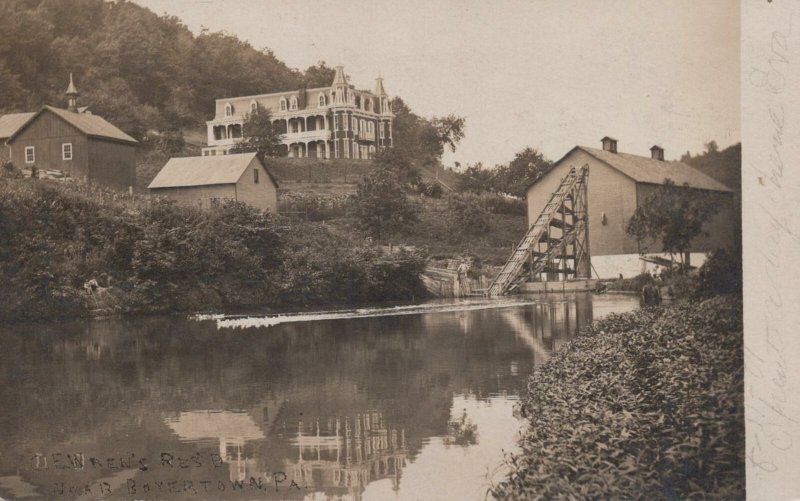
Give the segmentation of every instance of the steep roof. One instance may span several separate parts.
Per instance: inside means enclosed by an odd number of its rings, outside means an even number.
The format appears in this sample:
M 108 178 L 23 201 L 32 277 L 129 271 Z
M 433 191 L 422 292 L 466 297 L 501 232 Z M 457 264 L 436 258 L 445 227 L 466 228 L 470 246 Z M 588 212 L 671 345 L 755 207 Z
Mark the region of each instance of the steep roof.
M 44 106 L 40 111 L 31 115 L 27 121 L 9 136 L 8 142 L 10 142 L 24 129 L 35 120 L 40 115 L 45 112 L 51 112 L 76 128 L 87 136 L 132 144 L 138 144 L 138 141 L 123 132 L 100 116 L 86 113 L 78 113 L 50 106 Z
M 254 152 L 216 156 L 203 156 L 171 158 L 159 172 L 147 188 L 166 188 L 234 184 L 238 181 L 254 159 L 257 159 L 257 154 Z M 277 188 L 277 182 L 267 168 L 262 165 Z
M 0 116 L 0 139 L 5 139 L 10 137 L 23 125 L 35 115 L 35 113 L 32 112 L 28 113 L 20 113 L 8 114 Z
M 575 150 L 579 149 L 612 167 L 639 183 L 662 184 L 667 177 L 680 186 L 686 184 L 692 188 L 715 191 L 732 192 L 731 189 L 694 168 L 682 162 L 657 160 L 652 158 L 624 153 L 614 153 L 600 149 L 581 146 L 577 146 L 558 162 L 560 162 Z

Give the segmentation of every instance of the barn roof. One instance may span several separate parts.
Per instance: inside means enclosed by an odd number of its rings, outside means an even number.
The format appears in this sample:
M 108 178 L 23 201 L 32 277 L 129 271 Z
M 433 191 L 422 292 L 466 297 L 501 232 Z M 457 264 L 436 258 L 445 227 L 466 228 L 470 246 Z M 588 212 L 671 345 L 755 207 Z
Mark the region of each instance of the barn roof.
M 159 172 L 147 188 L 168 188 L 215 185 L 235 184 L 254 159 L 257 159 L 257 153 L 250 153 L 232 154 L 217 156 L 202 156 L 171 158 Z M 270 178 L 277 188 L 277 182 L 270 172 L 262 165 Z
M 656 184 L 663 184 L 665 178 L 669 178 L 679 186 L 686 184 L 692 188 L 715 191 L 732 192 L 731 189 L 687 164 L 675 161 L 664 161 L 642 156 L 623 153 L 617 153 L 584 146 L 577 146 L 556 163 L 562 162 L 571 152 L 579 149 L 612 167 L 639 183 Z
M 40 115 L 47 111 L 51 112 L 76 128 L 83 133 L 90 137 L 111 140 L 137 145 L 139 142 L 99 116 L 86 113 L 78 113 L 46 105 L 38 112 L 30 114 L 29 118 L 9 136 L 8 142 L 13 141 L 16 136 Z
M 31 118 L 35 115 L 34 111 L 29 113 L 18 113 L 8 114 L 0 116 L 0 139 L 6 139 L 10 137 L 23 125 Z

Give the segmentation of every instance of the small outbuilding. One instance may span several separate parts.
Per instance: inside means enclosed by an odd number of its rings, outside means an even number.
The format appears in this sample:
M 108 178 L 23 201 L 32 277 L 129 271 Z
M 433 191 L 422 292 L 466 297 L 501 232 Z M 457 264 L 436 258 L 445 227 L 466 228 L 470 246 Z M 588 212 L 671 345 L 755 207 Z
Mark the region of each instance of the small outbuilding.
M 255 152 L 217 156 L 207 156 L 171 158 L 159 172 L 148 187 L 153 194 L 163 196 L 183 204 L 197 206 L 203 208 L 212 208 L 225 200 L 233 200 L 242 202 L 259 209 L 277 213 L 277 182 Z
M 553 168 L 529 187 L 527 192 L 528 222 L 532 225 L 570 168 L 588 165 L 587 203 L 588 217 L 588 239 L 592 265 L 600 278 L 616 278 L 621 274 L 627 277 L 642 273 L 644 262 L 640 260 L 640 252 L 644 252 L 635 239 L 626 234 L 626 226 L 637 208 L 668 178 L 694 195 L 712 201 L 718 212 L 704 224 L 705 235 L 698 236 L 693 242 L 690 250 L 692 263 L 698 264 L 705 258 L 705 253 L 732 243 L 735 220 L 733 190 L 685 163 L 664 160 L 664 150 L 658 146 L 652 146 L 649 157 L 618 152 L 616 139 L 604 136 L 601 149 L 576 146 L 554 164 Z M 646 250 L 648 254 L 659 254 L 663 250 L 657 245 L 651 245 Z
M 135 185 L 137 141 L 101 117 L 90 113 L 84 108 L 77 108 L 78 93 L 70 75 L 70 83 L 66 93 L 68 100 L 68 109 L 43 106 L 38 112 L 13 114 L 0 117 L 0 137 L 7 135 L 5 142 L 9 159 L 19 168 L 33 172 L 56 171 L 78 181 L 87 181 L 118 188 L 127 189 Z

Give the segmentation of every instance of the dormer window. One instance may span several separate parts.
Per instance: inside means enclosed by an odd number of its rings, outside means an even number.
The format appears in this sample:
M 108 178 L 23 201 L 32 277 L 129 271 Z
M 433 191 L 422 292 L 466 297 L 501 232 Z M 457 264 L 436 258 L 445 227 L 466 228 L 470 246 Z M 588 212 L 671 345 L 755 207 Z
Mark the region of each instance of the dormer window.
M 366 111 L 370 112 L 371 110 L 371 101 L 372 100 L 368 99 L 366 101 Z
M 319 96 L 318 101 L 318 105 L 319 107 L 323 107 L 326 106 L 326 99 L 325 95 L 321 93 Z
M 257 111 L 258 107 L 258 105 L 256 101 L 254 99 L 250 104 L 251 113 L 255 113 Z
M 296 97 L 292 96 L 290 100 L 289 107 L 290 105 L 290 110 L 297 110 L 298 108 L 298 101 Z
M 285 98 L 281 98 L 279 107 L 280 111 L 287 111 L 287 102 Z
M 357 95 L 355 98 L 355 106 L 359 108 L 361 107 L 361 101 L 359 97 Z
M 232 115 L 233 108 L 231 104 L 229 103 L 228 102 L 225 106 L 225 116 L 227 117 L 231 117 Z

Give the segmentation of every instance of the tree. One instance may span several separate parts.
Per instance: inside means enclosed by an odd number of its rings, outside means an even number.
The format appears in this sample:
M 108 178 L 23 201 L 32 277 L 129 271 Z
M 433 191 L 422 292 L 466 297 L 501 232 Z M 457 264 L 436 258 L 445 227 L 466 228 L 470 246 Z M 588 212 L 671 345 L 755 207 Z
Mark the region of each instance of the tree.
M 682 260 L 684 253 L 688 250 L 692 240 L 703 233 L 703 224 L 718 211 L 711 201 L 686 185 L 679 187 L 671 179 L 665 179 L 664 183 L 637 208 L 628 223 L 626 230 L 627 234 L 635 238 L 643 251 L 648 250 L 643 241 L 648 238 L 654 243 L 660 241 L 664 251 L 672 254 L 679 253 Z
M 246 116 L 243 126 L 243 139 L 230 149 L 230 153 L 257 152 L 261 159 L 278 156 L 278 148 L 280 144 L 280 134 L 273 124 L 271 115 L 268 110 L 259 106 L 253 111 Z
M 395 116 L 393 123 L 393 145 L 398 149 L 405 151 L 413 161 L 423 165 L 440 161 L 446 145 L 454 151 L 456 146 L 464 136 L 465 118 L 453 115 L 429 120 L 414 114 L 401 98 L 395 97 L 392 101 L 392 109 Z
M 304 73 L 303 80 L 307 88 L 328 87 L 331 85 L 335 75 L 335 69 L 328 67 L 325 61 L 320 61 L 316 65 L 308 67 Z
M 385 168 L 378 168 L 358 185 L 357 192 L 354 198 L 354 212 L 362 228 L 379 241 L 397 232 L 403 231 L 418 221 L 417 209 L 408 199 L 401 184 L 398 180 L 395 172 Z
M 514 159 L 510 162 L 508 166 L 500 166 L 495 169 L 494 189 L 496 191 L 519 197 L 525 197 L 528 187 L 546 173 L 553 167 L 553 163 L 547 159 L 540 152 L 530 147 L 528 147 L 516 154 Z
M 185 140 L 183 134 L 180 130 L 169 130 L 161 133 L 158 139 L 158 149 L 165 155 L 169 157 L 179 154 L 185 149 Z
M 449 147 L 452 152 L 455 152 L 457 145 L 464 136 L 465 122 L 465 118 L 451 114 L 445 117 L 434 118 L 431 122 L 437 133 L 439 143 L 443 146 Z
M 421 176 L 418 168 L 414 165 L 410 156 L 408 153 L 398 148 L 388 148 L 378 152 L 374 158 L 374 164 L 379 169 L 384 169 L 392 172 L 397 180 L 404 186 L 415 186 L 419 184 L 421 180 Z
M 494 180 L 494 172 L 485 168 L 481 162 L 472 165 L 468 165 L 464 172 L 459 175 L 458 190 L 462 192 L 466 192 L 479 193 L 490 190 Z

